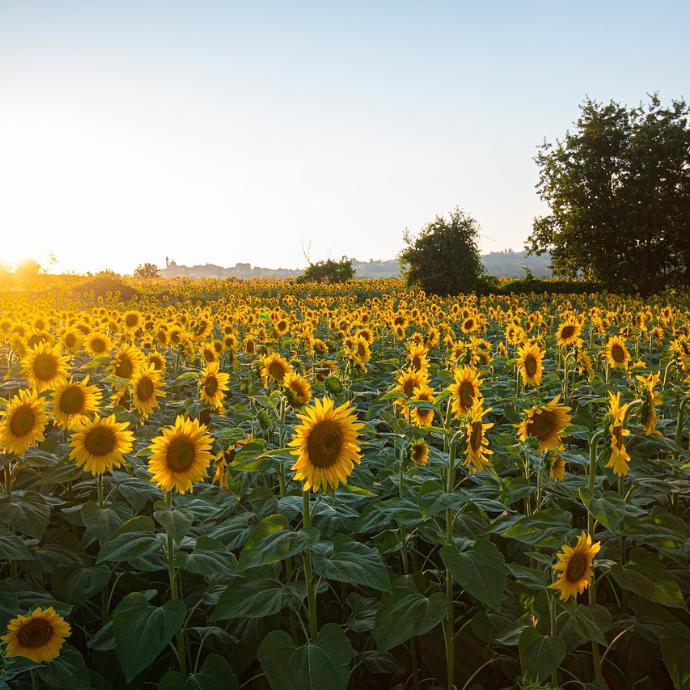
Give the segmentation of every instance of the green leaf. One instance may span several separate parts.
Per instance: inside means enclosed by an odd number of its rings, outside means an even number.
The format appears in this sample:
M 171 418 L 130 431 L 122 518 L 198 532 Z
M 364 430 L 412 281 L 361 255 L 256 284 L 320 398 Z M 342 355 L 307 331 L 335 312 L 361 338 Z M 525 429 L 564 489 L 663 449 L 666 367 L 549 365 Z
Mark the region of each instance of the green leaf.
M 253 567 L 275 563 L 300 553 L 315 544 L 319 538 L 319 532 L 314 528 L 306 528 L 294 533 L 288 529 L 288 520 L 284 516 L 276 514 L 264 518 L 252 531 L 240 555 L 239 564 L 239 570 L 243 570 Z
M 115 532 L 131 515 L 126 506 L 120 503 L 102 508 L 100 508 L 96 502 L 88 502 L 82 506 L 81 512 L 81 516 L 88 533 L 93 535 L 101 544 L 111 537 Z
M 486 605 L 498 611 L 500 610 L 507 571 L 503 555 L 491 541 L 478 541 L 466 551 L 461 552 L 454 546 L 447 545 L 441 548 L 440 554 L 444 563 L 460 586 L 469 594 Z
M 312 561 L 314 572 L 321 577 L 351 584 L 360 585 L 387 592 L 391 591 L 390 580 L 387 569 L 379 553 L 376 549 L 356 541 L 345 535 L 339 534 L 334 537 L 332 549 L 325 543 L 318 544 L 314 547 Z
M 680 622 L 672 622 L 663 627 L 660 638 L 662 657 L 676 690 L 690 690 L 690 628 Z
M 156 659 L 176 633 L 182 628 L 186 615 L 185 604 L 179 600 L 171 600 L 158 607 L 150 605 L 145 595 L 139 591 L 124 596 L 112 614 L 116 643 L 117 655 L 126 679 L 128 683 Z
M 28 491 L 21 496 L 13 495 L 11 499 L 0 499 L 0 523 L 4 523 L 10 526 L 15 530 L 36 539 L 41 539 L 48 525 L 50 513 L 50 507 L 41 494 Z
M 573 647 L 578 646 L 586 642 L 594 641 L 604 646 L 608 644 L 604 633 L 610 628 L 611 618 L 607 609 L 599 605 L 589 605 L 577 604 L 571 608 L 567 606 L 568 618 L 562 630 L 561 634 L 566 642 L 572 639 Z
M 61 649 L 59 657 L 40 668 L 38 673 L 42 680 L 51 688 L 70 690 L 85 690 L 91 687 L 88 669 L 81 653 L 71 645 L 65 644 Z
M 33 557 L 31 552 L 20 537 L 0 527 L 0 560 L 5 561 L 12 561 L 32 560 Z
M 266 676 L 273 690 L 347 690 L 351 663 L 353 652 L 350 642 L 340 626 L 333 624 L 327 624 L 319 632 L 315 640 L 299 647 L 288 633 L 281 631 L 270 632 L 262 641 L 257 652 L 257 657 Z
M 443 620 L 446 614 L 446 603 L 444 594 L 436 593 L 428 597 L 419 592 L 412 576 L 407 575 L 395 578 L 392 584 L 392 594 L 384 594 L 379 604 L 373 634 L 378 650 L 387 651 L 413 637 L 422 635 L 434 628 Z
M 243 579 L 231 583 L 219 598 L 218 602 L 211 615 L 212 622 L 237 618 L 260 618 L 278 613 L 286 604 L 283 586 L 280 581 L 267 578 L 253 580 Z
M 154 517 L 159 524 L 164 527 L 165 530 L 172 535 L 174 541 L 178 543 L 189 533 L 192 527 L 192 518 L 186 510 L 177 508 L 171 509 L 163 509 L 154 511 Z
M 183 552 L 177 553 L 177 563 L 179 568 L 188 572 L 203 576 L 207 582 L 214 584 L 225 584 L 237 569 L 237 560 L 228 547 L 221 542 L 206 536 L 198 537 L 193 553 L 188 554 Z
M 565 538 L 570 530 L 570 523 L 572 519 L 571 513 L 560 509 L 553 508 L 540 511 L 529 517 L 521 517 L 502 532 L 502 537 L 515 539 L 523 543 L 548 547 L 560 547 L 563 543 Z
M 176 671 L 170 671 L 163 676 L 159 685 L 159 690 L 217 690 L 221 688 L 225 690 L 239 690 L 239 684 L 233 669 L 225 658 L 217 654 L 210 654 L 204 661 L 199 672 L 186 674 Z
M 69 565 L 56 567 L 52 575 L 52 585 L 55 596 L 60 600 L 72 604 L 77 607 L 83 604 L 93 595 L 103 590 L 109 581 L 111 574 L 110 568 L 105 565 L 89 566 Z
M 154 524 L 150 518 L 143 516 L 138 516 L 126 522 L 116 531 L 115 535 L 104 543 L 98 556 L 97 563 L 105 561 L 114 561 L 119 562 L 141 557 L 152 553 L 160 547 L 164 536 L 154 534 Z
M 565 657 L 566 653 L 566 647 L 562 640 L 557 637 L 542 635 L 535 627 L 527 627 L 520 636 L 519 647 L 520 664 L 525 675 L 529 680 L 541 681 L 545 679 L 558 667 Z
M 621 588 L 633 592 L 647 599 L 666 606 L 685 609 L 686 607 L 683 595 L 678 582 L 671 576 L 663 563 L 647 550 L 637 547 L 632 549 L 628 563 L 623 566 L 617 565 L 611 568 L 611 574 Z

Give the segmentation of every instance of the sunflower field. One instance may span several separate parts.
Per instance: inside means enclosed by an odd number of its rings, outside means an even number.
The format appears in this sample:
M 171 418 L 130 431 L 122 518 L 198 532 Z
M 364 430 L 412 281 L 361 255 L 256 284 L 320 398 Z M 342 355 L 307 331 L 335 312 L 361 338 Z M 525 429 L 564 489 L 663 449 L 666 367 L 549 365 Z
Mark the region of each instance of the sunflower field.
M 687 403 L 690 386 L 690 302 L 682 293 L 645 300 L 610 294 L 429 297 L 396 281 L 362 281 L 317 287 L 284 281 L 132 280 L 127 295 L 80 291 L 78 277 L 55 278 L 38 290 L 0 288 L 0 688 L 335 690 L 558 688 L 659 690 L 690 688 L 690 462 Z

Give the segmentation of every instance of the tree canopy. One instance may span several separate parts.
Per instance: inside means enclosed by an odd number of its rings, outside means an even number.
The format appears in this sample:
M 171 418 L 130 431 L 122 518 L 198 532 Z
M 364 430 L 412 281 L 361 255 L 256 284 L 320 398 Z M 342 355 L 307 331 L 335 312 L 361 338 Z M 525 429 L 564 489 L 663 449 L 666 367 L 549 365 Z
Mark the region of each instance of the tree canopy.
M 476 291 L 484 286 L 484 274 L 478 247 L 479 226 L 474 218 L 458 207 L 449 214 L 449 218 L 438 216 L 415 236 L 405 230 L 404 239 L 407 246 L 401 251 L 399 258 L 404 271 L 408 285 L 418 285 L 430 294 L 445 295 Z
M 343 256 L 340 261 L 335 261 L 331 259 L 314 263 L 310 263 L 303 274 L 297 278 L 297 282 L 303 283 L 307 282 L 328 283 L 341 283 L 350 280 L 354 277 L 355 271 L 353 264 L 353 260 Z
M 688 285 L 690 252 L 690 129 L 688 125 L 689 108 L 682 99 L 665 107 L 654 94 L 647 103 L 631 109 L 614 101 L 604 104 L 588 99 L 580 106 L 581 112 L 573 131 L 568 131 L 564 139 L 542 145 L 535 159 L 539 167 L 538 193 L 551 209 L 547 215 L 536 218 L 525 248 L 534 253 L 552 252 L 552 269 L 558 275 L 569 278 L 581 276 L 615 290 L 636 290 L 645 294 L 674 285 Z

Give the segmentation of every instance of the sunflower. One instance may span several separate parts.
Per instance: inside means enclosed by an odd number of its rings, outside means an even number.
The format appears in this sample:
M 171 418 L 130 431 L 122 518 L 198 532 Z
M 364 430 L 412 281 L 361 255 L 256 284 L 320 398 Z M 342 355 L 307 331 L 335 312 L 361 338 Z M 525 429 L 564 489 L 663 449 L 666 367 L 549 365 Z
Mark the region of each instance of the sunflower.
M 215 465 L 214 474 L 212 480 L 213 484 L 218 483 L 220 487 L 227 490 L 229 488 L 228 473 L 228 466 L 234 462 L 238 449 L 254 440 L 253 434 L 249 433 L 245 438 L 230 444 L 226 449 L 219 452 L 215 457 Z
M 357 422 L 354 408 L 349 401 L 335 408 L 332 399 L 324 397 L 306 409 L 304 414 L 297 415 L 302 422 L 295 430 L 289 445 L 293 448 L 290 452 L 298 458 L 291 468 L 296 470 L 295 479 L 303 481 L 303 487 L 305 491 L 331 487 L 335 489 L 341 481 L 347 484 L 347 479 L 352 473 L 355 464 L 359 464 L 361 460 L 360 448 L 358 444 L 358 432 L 364 425 Z
M 125 330 L 130 334 L 134 334 L 141 324 L 142 318 L 140 312 L 134 310 L 130 310 L 125 312 L 122 318 L 122 324 Z
M 491 411 L 491 408 L 483 409 L 482 399 L 476 398 L 472 406 L 466 428 L 467 440 L 465 451 L 465 460 L 464 465 L 468 467 L 472 467 L 474 471 L 481 470 L 489 465 L 489 460 L 486 456 L 494 453 L 488 447 L 488 439 L 484 433 L 495 425 L 492 423 L 483 423 L 483 417 Z
M 106 334 L 98 332 L 95 332 L 88 335 L 86 339 L 86 349 L 95 357 L 106 356 L 110 351 L 112 346 L 110 340 Z
M 5 655 L 9 657 L 18 656 L 24 657 L 35 663 L 49 662 L 57 658 L 67 637 L 71 634 L 70 625 L 57 613 L 53 607 L 42 608 L 38 607 L 28 615 L 18 615 L 10 621 L 7 626 L 8 632 L 1 639 L 6 645 Z
M 423 345 L 419 344 L 412 344 L 409 348 L 408 353 L 408 357 L 410 364 L 410 368 L 414 371 L 428 371 L 429 365 L 427 348 Z
M 87 375 L 82 381 L 75 381 L 71 379 L 53 391 L 51 400 L 52 410 L 56 425 L 63 429 L 73 428 L 93 415 L 97 410 L 103 395 L 97 386 L 88 384 L 89 379 Z
M 71 354 L 76 354 L 80 349 L 82 344 L 83 338 L 82 334 L 76 329 L 70 328 L 62 333 L 60 337 L 60 344 L 63 350 Z
M 482 383 L 478 371 L 472 367 L 468 366 L 464 366 L 455 370 L 454 375 L 455 382 L 448 386 L 448 390 L 451 394 L 452 398 L 452 409 L 457 417 L 461 417 L 470 413 L 475 400 L 481 397 L 480 387 Z
M 371 359 L 371 348 L 367 339 L 360 335 L 355 337 L 354 341 L 350 347 L 348 347 L 348 357 L 358 366 L 364 369 L 366 363 Z
M 308 380 L 297 373 L 291 372 L 284 377 L 283 384 L 287 398 L 290 404 L 296 407 L 300 407 L 305 405 L 311 400 L 312 394 L 311 386 Z
M 174 424 L 161 430 L 162 434 L 152 439 L 150 446 L 151 454 L 148 467 L 152 476 L 151 480 L 164 491 L 171 491 L 175 489 L 182 494 L 193 490 L 193 483 L 202 480 L 207 474 L 211 459 L 212 438 L 207 432 L 206 426 L 195 420 L 178 416 Z
M 6 453 L 12 453 L 16 455 L 23 455 L 28 448 L 44 440 L 44 431 L 47 420 L 45 409 L 45 401 L 34 391 L 23 389 L 11 399 L 6 409 L 0 413 L 0 448 Z
M 579 338 L 582 328 L 581 324 L 577 320 L 570 318 L 560 325 L 557 334 L 557 342 L 559 346 L 566 346 L 572 344 Z
M 549 478 L 554 481 L 561 481 L 565 479 L 566 463 L 562 456 L 556 451 L 549 451 L 547 458 L 547 463 L 549 470 Z
M 636 378 L 638 385 L 638 396 L 642 399 L 643 403 L 641 408 L 640 417 L 643 424 L 644 434 L 648 436 L 660 436 L 661 434 L 656 428 L 658 417 L 656 408 L 662 402 L 655 388 L 660 382 L 660 373 L 650 373 L 647 377 L 639 375 Z
M 542 359 L 546 353 L 536 345 L 532 344 L 525 344 L 518 349 L 518 358 L 517 362 L 523 385 L 528 386 L 539 386 L 543 373 Z
M 131 345 L 126 344 L 119 347 L 115 353 L 109 367 L 112 374 L 121 378 L 131 380 L 140 366 L 144 363 L 145 359 L 143 354 L 138 348 Z
M 627 369 L 630 358 L 630 355 L 626 347 L 625 342 L 621 337 L 613 336 L 608 341 L 606 347 L 606 355 L 608 363 L 611 368 L 616 368 Z
M 560 591 L 560 600 L 564 602 L 575 597 L 587 589 L 593 578 L 593 560 L 601 547 L 600 542 L 592 543 L 592 536 L 582 531 L 574 548 L 564 543 L 561 551 L 557 554 L 558 562 L 553 569 L 561 574 L 548 588 Z
M 611 421 L 608 430 L 610 434 L 610 457 L 608 462 L 605 467 L 612 470 L 616 476 L 624 476 L 628 474 L 630 457 L 625 447 L 624 440 L 631 432 L 623 427 L 629 403 L 621 405 L 620 400 L 620 391 L 614 394 L 609 391 L 609 409 L 608 414 Z
M 265 386 L 271 380 L 281 386 L 286 375 L 292 372 L 292 367 L 279 353 L 271 353 L 263 359 L 263 367 L 261 371 L 261 376 Z
M 409 416 L 405 415 L 412 423 L 419 427 L 427 427 L 432 425 L 434 417 L 434 410 L 418 407 L 413 404 L 409 405 Z M 414 389 L 413 398 L 419 401 L 426 402 L 433 402 L 434 396 L 434 389 L 424 383 L 423 385 Z
M 410 444 L 408 448 L 408 459 L 414 464 L 420 466 L 426 465 L 429 460 L 429 447 L 426 441 L 422 439 L 415 439 Z
M 70 440 L 70 457 L 75 463 L 86 471 L 96 476 L 100 475 L 124 464 L 123 454 L 131 452 L 133 448 L 134 436 L 133 432 L 127 430 L 129 422 L 118 423 L 114 414 L 109 416 L 85 421 L 78 425 Z
M 160 372 L 156 369 L 154 364 L 147 363 L 139 367 L 131 380 L 132 395 L 131 396 L 133 405 L 145 418 L 149 415 L 159 406 L 158 397 L 164 397 L 165 393 L 162 389 L 163 384 Z
M 538 441 L 540 451 L 554 450 L 561 445 L 561 439 L 564 431 L 570 424 L 572 417 L 569 413 L 571 408 L 560 404 L 560 396 L 557 397 L 545 405 L 537 405 L 528 410 L 526 419 L 517 425 L 517 436 L 522 441 L 526 441 L 528 437 L 535 437 Z
M 29 349 L 22 360 L 22 372 L 29 381 L 29 385 L 38 392 L 53 389 L 63 384 L 67 378 L 68 358 L 60 353 L 59 349 L 46 342 L 40 342 L 34 347 Z
M 216 361 L 205 365 L 201 373 L 199 380 L 199 397 L 201 401 L 205 403 L 214 411 L 222 411 L 224 398 L 229 388 L 229 374 L 220 371 L 220 364 Z
M 162 374 L 165 372 L 166 366 L 166 360 L 164 355 L 156 350 L 153 350 L 147 354 L 147 363 L 152 364 L 157 371 Z

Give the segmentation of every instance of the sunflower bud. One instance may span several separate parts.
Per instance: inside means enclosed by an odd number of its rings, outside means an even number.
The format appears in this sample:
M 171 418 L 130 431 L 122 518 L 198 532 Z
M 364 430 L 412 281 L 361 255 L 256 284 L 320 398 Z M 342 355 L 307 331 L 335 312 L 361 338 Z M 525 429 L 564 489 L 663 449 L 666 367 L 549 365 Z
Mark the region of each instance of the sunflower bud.
M 329 375 L 325 380 L 324 384 L 327 391 L 333 395 L 338 395 L 342 393 L 343 389 L 343 383 L 337 376 L 333 375 Z

